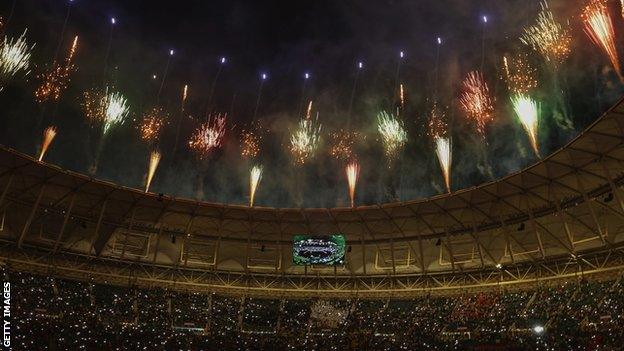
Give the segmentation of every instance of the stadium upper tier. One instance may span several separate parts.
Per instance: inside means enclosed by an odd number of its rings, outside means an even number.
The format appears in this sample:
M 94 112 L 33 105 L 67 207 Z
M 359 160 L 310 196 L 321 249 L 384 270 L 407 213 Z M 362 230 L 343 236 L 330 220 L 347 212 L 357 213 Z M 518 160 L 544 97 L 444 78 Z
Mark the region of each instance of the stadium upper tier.
M 186 288 L 244 290 L 264 294 L 277 291 L 338 294 L 359 292 L 399 294 L 420 291 L 528 282 L 585 273 L 613 271 L 622 268 L 622 229 L 624 225 L 624 193 L 620 187 L 624 180 L 624 102 L 620 101 L 575 139 L 553 154 L 534 165 L 514 174 L 480 186 L 426 199 L 353 208 L 255 208 L 201 202 L 148 193 L 98 180 L 37 161 L 31 157 L 5 148 L 0 149 L 0 195 L 2 258 L 30 270 L 54 270 L 68 276 L 122 281 L 132 279 L 141 284 L 177 284 Z M 298 267 L 292 265 L 292 237 L 298 234 L 323 235 L 342 233 L 347 237 L 346 264 L 338 267 Z

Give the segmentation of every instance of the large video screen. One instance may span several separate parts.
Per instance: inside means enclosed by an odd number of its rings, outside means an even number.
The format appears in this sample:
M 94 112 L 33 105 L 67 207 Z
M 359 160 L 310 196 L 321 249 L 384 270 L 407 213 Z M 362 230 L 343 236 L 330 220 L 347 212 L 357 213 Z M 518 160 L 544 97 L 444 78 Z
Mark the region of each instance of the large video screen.
M 296 235 L 293 240 L 293 264 L 302 266 L 309 265 L 344 265 L 346 241 L 344 235 L 316 236 Z

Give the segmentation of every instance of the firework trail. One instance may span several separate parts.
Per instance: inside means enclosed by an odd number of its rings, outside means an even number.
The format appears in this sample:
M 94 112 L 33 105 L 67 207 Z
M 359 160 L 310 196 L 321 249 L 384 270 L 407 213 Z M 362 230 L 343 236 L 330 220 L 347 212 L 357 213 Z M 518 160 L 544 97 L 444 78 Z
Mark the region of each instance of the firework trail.
M 163 77 L 161 81 L 157 95 L 157 99 L 156 105 L 159 105 L 160 99 L 168 74 L 168 73 L 172 58 L 175 52 L 172 48 L 171 50 L 170 48 L 168 57 L 164 70 Z
M 400 84 L 399 95 L 401 111 L 403 111 L 405 108 L 405 97 L 404 90 L 404 86 L 402 83 Z
M 226 128 L 226 115 L 217 115 L 214 119 L 210 118 L 206 123 L 202 123 L 195 131 L 192 135 L 188 143 L 189 147 L 196 155 L 199 160 L 203 160 L 207 158 L 213 150 L 222 146 Z
M 304 79 L 302 85 L 301 96 L 300 100 L 297 114 L 299 115 L 301 113 L 301 109 L 303 105 L 306 95 L 307 94 L 305 94 L 308 81 L 310 77 L 310 74 L 306 72 L 303 77 Z
M 144 114 L 142 118 L 141 122 L 139 126 L 140 136 L 143 141 L 150 144 L 154 144 L 158 142 L 164 126 L 168 117 L 165 111 L 160 107 L 154 107 Z
M 335 159 L 339 161 L 346 161 L 354 158 L 354 146 L 357 140 L 365 137 L 361 133 L 352 131 L 340 130 L 341 131 L 330 133 L 331 140 L 330 155 Z
M 357 63 L 357 68 L 356 73 L 353 84 L 352 89 L 349 105 L 347 117 L 348 119 L 348 125 L 350 128 L 352 109 L 353 105 L 357 87 L 360 74 L 360 73 L 363 68 L 363 61 L 362 63 L 361 61 Z
M 185 85 L 182 92 L 180 110 L 180 115 L 177 122 L 176 131 L 172 152 L 171 157 L 171 161 L 169 166 L 171 167 L 175 158 L 179 142 L 179 138 L 180 134 L 182 121 L 184 117 L 186 101 L 188 96 L 188 85 Z M 206 116 L 206 120 L 210 120 L 208 116 Z
M 349 190 L 350 201 L 351 207 L 355 207 L 355 194 L 356 186 L 359 176 L 360 170 L 360 166 L 356 161 L 352 161 L 346 166 L 346 170 L 345 170 L 348 182 Z
M 451 193 L 451 184 L 450 180 L 452 160 L 452 139 L 449 134 L 445 111 L 443 110 L 435 102 L 430 112 L 428 125 L 429 127 L 428 135 L 432 140 L 435 146 L 435 150 L 443 175 L 447 191 Z
M 316 118 L 317 119 L 307 118 L 301 119 L 297 127 L 291 136 L 290 141 L 290 148 L 295 164 L 302 165 L 306 163 L 315 153 L 319 146 L 322 126 L 318 121 L 318 112 Z
M 468 118 L 475 122 L 478 133 L 485 139 L 485 135 L 487 124 L 493 121 L 493 113 L 494 111 L 492 98 L 490 94 L 488 86 L 480 72 L 474 71 L 469 73 L 467 77 L 463 82 L 463 92 L 460 98 L 460 103 Z
M 148 192 L 156 170 L 160 161 L 161 157 L 161 153 L 155 150 L 153 151 L 152 151 L 150 155 L 150 159 L 147 176 L 145 190 L 146 194 Z
M 260 82 L 257 97 L 256 103 L 252 120 L 252 122 L 255 121 L 257 116 L 260 105 L 262 94 L 264 84 L 268 77 L 266 73 L 262 73 L 260 76 Z
M 254 205 L 254 201 L 257 188 L 261 180 L 263 171 L 263 167 L 259 165 L 258 165 L 251 167 L 250 176 L 250 183 L 249 181 L 250 188 L 249 203 L 249 207 L 253 207 Z
M 377 124 L 378 130 L 381 136 L 384 147 L 385 153 L 388 158 L 389 162 L 392 162 L 407 142 L 407 134 L 402 121 L 397 116 L 381 111 L 377 117 Z
M 527 55 L 523 53 L 511 58 L 504 56 L 503 59 L 505 77 L 509 90 L 514 94 L 528 94 L 538 86 L 537 71 L 530 63 Z
M 620 81 L 624 82 L 624 78 L 622 75 L 615 39 L 615 33 L 611 17 L 603 0 L 593 0 L 585 8 L 582 14 L 585 32 L 591 39 L 608 57 Z
M 621 15 L 624 19 L 624 0 L 620 0 L 621 14 Z
M 75 67 L 72 61 L 76 52 L 78 41 L 78 36 L 76 36 L 66 59 L 64 64 L 60 64 L 55 61 L 53 62 L 52 69 L 48 72 L 41 75 L 42 83 L 35 92 L 36 99 L 39 103 L 43 103 L 47 101 L 57 102 L 61 96 L 62 92 L 66 89 L 69 82 L 69 78 Z
M 440 54 L 442 43 L 442 39 L 441 37 L 437 37 L 437 41 L 436 39 L 437 45 L 436 54 L 434 76 L 435 76 L 434 85 L 434 99 L 437 100 L 438 96 L 439 71 L 439 68 Z
M 211 85 L 211 87 L 207 98 L 205 110 L 205 116 L 203 117 L 207 118 L 209 115 L 211 111 L 211 107 L 214 94 L 216 87 L 218 81 L 222 71 L 227 61 L 226 57 L 221 57 L 219 60 L 219 66 Z
M 541 55 L 546 61 L 557 65 L 561 64 L 569 57 L 571 50 L 572 38 L 569 29 L 565 27 L 555 20 L 553 14 L 550 10 L 546 1 L 541 3 L 541 10 L 538 15 L 536 23 L 528 27 L 524 28 L 524 32 L 520 39 L 522 43 L 530 47 Z
M 35 45 L 28 45 L 25 38 L 27 31 L 26 29 L 21 36 L 17 40 L 11 39 L 10 40 L 5 36 L 0 47 L 0 91 L 4 90 L 3 89 L 2 83 L 14 77 L 17 73 L 22 72 L 26 77 L 30 72 L 30 62 L 32 51 Z
M 40 153 L 38 160 L 42 161 L 50 146 L 53 140 L 57 134 L 57 129 L 53 126 L 49 126 L 44 130 L 43 135 L 43 140 Z
M 110 20 L 110 30 L 109 37 L 106 50 L 104 60 L 104 64 L 103 75 L 105 82 L 106 80 L 108 65 L 109 57 L 112 46 L 114 30 L 116 23 L 116 18 L 112 17 Z
M 537 157 L 540 157 L 538 145 L 538 138 L 539 114 L 539 108 L 537 102 L 526 95 L 520 94 L 512 97 L 511 99 L 514 110 L 529 138 L 533 149 Z

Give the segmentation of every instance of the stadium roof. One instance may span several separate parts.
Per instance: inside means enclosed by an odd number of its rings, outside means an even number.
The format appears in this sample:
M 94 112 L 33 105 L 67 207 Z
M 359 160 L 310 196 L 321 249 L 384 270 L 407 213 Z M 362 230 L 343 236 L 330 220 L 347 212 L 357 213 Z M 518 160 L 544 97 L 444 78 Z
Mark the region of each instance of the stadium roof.
M 624 181 L 624 102 L 620 101 L 579 136 L 552 155 L 521 171 L 480 186 L 426 199 L 356 208 L 264 208 L 208 203 L 148 193 L 120 186 L 46 164 L 11 149 L 0 148 L 0 211 L 2 222 L 0 257 L 15 264 L 45 267 L 106 278 L 134 276 L 136 280 L 156 284 L 160 281 L 214 289 L 226 287 L 261 291 L 383 291 L 390 292 L 519 282 L 585 272 L 621 268 L 624 195 L 621 186 Z M 344 267 L 297 267 L 292 265 L 292 236 L 299 234 L 325 235 L 344 233 L 349 247 Z M 145 272 L 137 274 L 136 267 L 150 267 L 166 275 L 156 279 Z M 201 279 L 186 279 L 185 272 L 202 275 Z M 100 265 L 111 272 L 104 274 Z

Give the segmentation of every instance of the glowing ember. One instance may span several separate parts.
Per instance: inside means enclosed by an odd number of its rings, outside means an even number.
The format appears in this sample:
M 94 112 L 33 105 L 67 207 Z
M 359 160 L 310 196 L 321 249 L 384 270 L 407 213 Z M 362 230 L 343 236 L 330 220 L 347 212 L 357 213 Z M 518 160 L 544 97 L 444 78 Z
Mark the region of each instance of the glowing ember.
M 405 100 L 404 89 L 404 85 L 401 83 L 400 85 L 399 94 L 401 109 L 403 110 L 405 107 Z
M 539 157 L 538 139 L 539 111 L 538 104 L 532 99 L 529 96 L 520 94 L 512 97 L 512 102 L 514 110 L 527 134 L 528 135 L 533 149 L 536 155 Z
M 254 201 L 257 188 L 261 180 L 263 171 L 263 167 L 258 165 L 254 166 L 253 166 L 250 172 L 250 189 L 249 206 L 252 207 L 254 206 Z
M 394 160 L 407 141 L 407 134 L 402 121 L 393 115 L 382 111 L 377 115 L 377 127 L 382 139 L 382 141 L 386 155 L 390 161 Z
M 475 122 L 478 133 L 485 139 L 486 126 L 493 120 L 493 105 L 488 86 L 480 72 L 474 71 L 469 73 L 463 84 L 463 88 L 464 90 L 460 98 L 460 103 L 468 118 Z
M 342 130 L 330 134 L 331 140 L 330 154 L 335 160 L 346 161 L 352 159 L 354 156 L 354 146 L 357 140 L 365 137 L 361 133 Z
M 28 75 L 30 72 L 30 62 L 32 50 L 34 48 L 34 44 L 30 47 L 25 40 L 26 31 L 16 40 L 12 39 L 9 39 L 5 36 L 0 48 L 0 76 L 4 81 L 11 78 L 21 71 L 24 75 Z M 2 82 L 0 82 L 0 92 L 2 89 Z
M 359 176 L 360 168 L 359 164 L 355 161 L 351 161 L 346 168 L 346 173 L 348 182 L 351 207 L 355 207 L 355 193 L 357 181 Z
M 525 44 L 542 55 L 546 61 L 556 64 L 561 64 L 570 56 L 572 40 L 569 29 L 557 22 L 548 7 L 548 4 L 545 0 L 541 5 L 542 9 L 537 18 L 536 23 L 524 29 L 524 33 L 520 39 Z
M 78 40 L 78 36 L 76 36 L 73 42 L 72 46 L 64 64 L 53 63 L 51 71 L 47 72 L 40 76 L 42 83 L 35 92 L 36 99 L 39 103 L 43 103 L 47 101 L 51 101 L 55 102 L 58 101 L 62 93 L 67 87 L 71 73 L 75 70 L 75 66 L 72 61 L 76 51 Z
M 44 130 L 43 135 L 43 140 L 41 149 L 40 154 L 38 160 L 42 161 L 50 146 L 53 140 L 57 134 L 57 129 L 53 126 L 49 126 Z
M 621 81 L 624 81 L 621 70 L 615 39 L 615 34 L 612 20 L 605 3 L 601 0 L 593 0 L 585 8 L 582 14 L 583 22 L 585 27 L 585 31 L 597 47 L 598 46 L 607 55 L 613 67 Z
M 527 54 L 521 54 L 512 58 L 504 57 L 503 60 L 505 72 L 505 77 L 510 91 L 515 94 L 526 94 L 530 92 L 538 86 L 537 74 L 538 74 L 537 70 L 530 63 Z
M 164 127 L 167 116 L 166 112 L 160 107 L 154 107 L 147 112 L 143 117 L 141 123 L 139 127 L 141 138 L 144 141 L 150 143 L 156 142 L 159 138 Z
M 156 170 L 160 161 L 161 157 L 161 153 L 155 150 L 153 151 L 152 151 L 150 155 L 150 159 L 148 171 L 146 182 L 145 192 L 148 192 Z
M 189 147 L 196 155 L 198 159 L 203 160 L 215 149 L 221 147 L 225 134 L 226 120 L 226 116 L 218 115 L 218 116 L 199 126 L 192 135 L 189 141 Z

